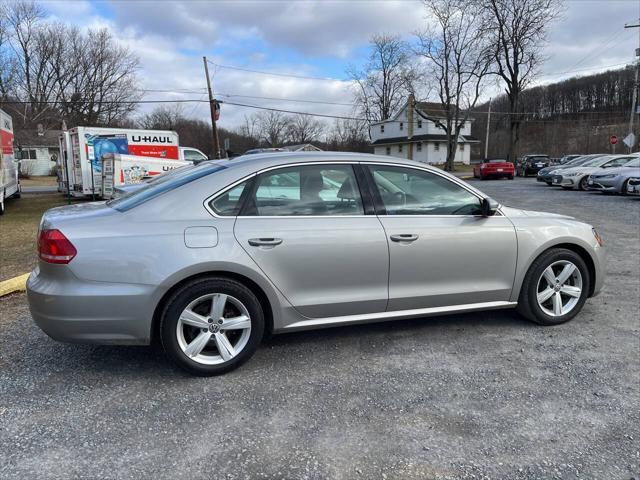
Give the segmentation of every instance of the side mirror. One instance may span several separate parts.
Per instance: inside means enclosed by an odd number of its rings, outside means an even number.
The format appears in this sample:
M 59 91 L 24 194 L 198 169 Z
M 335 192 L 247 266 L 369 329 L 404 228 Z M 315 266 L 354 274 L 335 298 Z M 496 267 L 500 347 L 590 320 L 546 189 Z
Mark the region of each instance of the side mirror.
M 499 206 L 499 203 L 493 199 L 489 197 L 484 197 L 481 202 L 481 211 L 482 216 L 487 217 L 492 216 L 496 213 Z

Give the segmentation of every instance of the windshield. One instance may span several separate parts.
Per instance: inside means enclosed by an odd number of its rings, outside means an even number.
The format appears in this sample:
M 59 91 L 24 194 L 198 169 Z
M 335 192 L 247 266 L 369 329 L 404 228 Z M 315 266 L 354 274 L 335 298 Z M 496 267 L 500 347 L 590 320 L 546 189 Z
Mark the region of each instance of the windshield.
M 119 211 L 124 212 L 129 210 L 141 204 L 166 192 L 174 189 L 198 179 L 226 168 L 225 166 L 212 162 L 203 162 L 196 166 L 188 166 L 180 168 L 159 176 L 150 181 L 140 188 L 127 193 L 121 197 L 107 202 L 107 205 Z
M 590 160 L 581 165 L 581 167 L 597 167 L 601 165 L 607 161 L 610 157 L 598 157 Z
M 623 166 L 626 167 L 640 167 L 640 158 L 636 158 L 632 160 L 631 160 Z

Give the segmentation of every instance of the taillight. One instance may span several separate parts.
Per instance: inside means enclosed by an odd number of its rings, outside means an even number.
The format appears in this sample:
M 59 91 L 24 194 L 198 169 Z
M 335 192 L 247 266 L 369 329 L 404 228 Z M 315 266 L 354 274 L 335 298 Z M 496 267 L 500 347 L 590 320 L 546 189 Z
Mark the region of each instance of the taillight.
M 40 259 L 48 263 L 61 264 L 67 264 L 77 255 L 77 250 L 59 229 L 42 229 L 40 233 L 38 241 L 38 254 Z

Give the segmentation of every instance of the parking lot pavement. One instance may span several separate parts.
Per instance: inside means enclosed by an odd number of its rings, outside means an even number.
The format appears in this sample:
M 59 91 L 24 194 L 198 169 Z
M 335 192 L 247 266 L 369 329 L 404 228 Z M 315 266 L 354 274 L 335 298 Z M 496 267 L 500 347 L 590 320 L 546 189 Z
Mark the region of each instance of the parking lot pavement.
M 571 323 L 551 328 L 533 325 L 510 311 L 488 312 L 290 334 L 271 338 L 244 367 L 222 377 L 192 378 L 176 370 L 155 349 L 60 344 L 48 338 L 33 325 L 22 293 L 0 301 L 0 478 L 252 478 L 391 478 L 627 479 L 640 477 L 640 199 L 558 190 L 528 179 L 512 180 L 477 182 L 473 184 L 507 205 L 573 215 L 596 225 L 609 248 L 608 279 L 601 295 L 588 301 L 582 313 Z

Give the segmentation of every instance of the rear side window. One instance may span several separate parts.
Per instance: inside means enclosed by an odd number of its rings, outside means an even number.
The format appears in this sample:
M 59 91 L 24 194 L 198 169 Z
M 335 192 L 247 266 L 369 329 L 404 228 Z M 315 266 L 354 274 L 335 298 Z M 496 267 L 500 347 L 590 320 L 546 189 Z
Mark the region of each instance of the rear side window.
M 225 166 L 211 162 L 207 162 L 191 167 L 178 169 L 155 178 L 144 186 L 121 197 L 107 202 L 107 205 L 121 212 L 125 212 L 158 196 L 179 187 L 203 177 L 227 168 Z
M 224 216 L 234 216 L 238 215 L 241 204 L 241 197 L 249 182 L 248 180 L 233 187 L 223 194 L 213 200 L 210 204 L 210 206 L 217 215 Z
M 352 165 L 304 165 L 273 170 L 259 175 L 252 195 L 247 200 L 247 204 L 243 209 L 242 215 L 265 216 L 317 216 L 364 215 L 363 205 Z

